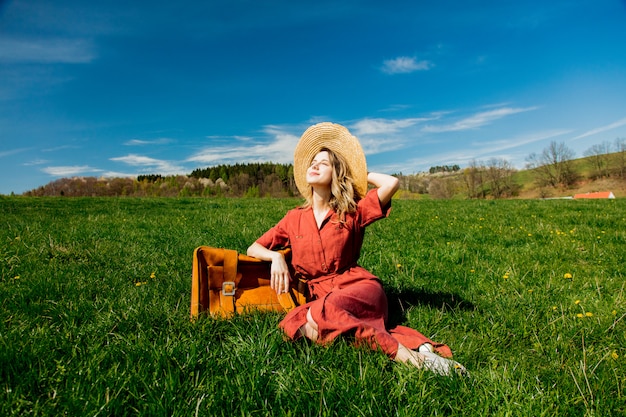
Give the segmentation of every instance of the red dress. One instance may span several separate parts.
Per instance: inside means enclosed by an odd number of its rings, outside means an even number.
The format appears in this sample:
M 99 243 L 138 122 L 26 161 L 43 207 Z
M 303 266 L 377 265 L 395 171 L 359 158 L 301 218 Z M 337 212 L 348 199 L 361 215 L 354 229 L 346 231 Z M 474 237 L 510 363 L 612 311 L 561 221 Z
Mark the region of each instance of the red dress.
M 346 215 L 345 223 L 339 223 L 334 211 L 330 211 L 319 229 L 311 208 L 297 208 L 289 211 L 282 220 L 258 239 L 257 243 L 271 250 L 288 247 L 292 250 L 291 262 L 297 274 L 307 281 L 312 301 L 289 312 L 279 325 L 292 340 L 301 337 L 299 330 L 307 321 L 306 315 L 309 308 L 313 319 L 318 325 L 318 343 L 327 344 L 340 335 L 353 336 L 358 343 L 366 343 L 373 349 L 381 349 L 392 358 L 396 355 L 399 342 L 411 350 L 426 342 L 431 343 L 441 356 L 451 356 L 451 351 L 447 346 L 433 342 L 417 331 L 403 326 L 387 329 L 386 324 L 388 312 L 387 299 L 380 280 L 357 263 L 362 245 L 366 226 L 389 215 L 391 205 L 382 208 L 376 190 L 370 190 L 364 199 L 360 200 L 355 213 Z

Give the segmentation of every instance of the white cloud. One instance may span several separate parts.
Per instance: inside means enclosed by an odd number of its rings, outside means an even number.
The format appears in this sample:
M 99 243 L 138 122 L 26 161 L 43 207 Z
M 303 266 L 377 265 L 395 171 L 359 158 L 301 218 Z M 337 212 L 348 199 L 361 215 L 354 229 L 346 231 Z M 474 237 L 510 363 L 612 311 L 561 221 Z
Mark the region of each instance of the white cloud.
M 126 173 L 113 171 L 104 171 L 106 172 L 102 172 L 100 176 L 102 177 L 109 178 L 136 178 L 137 174 Z
M 62 145 L 60 146 L 59 146 L 51 148 L 41 149 L 42 152 L 55 152 L 62 151 L 68 149 L 80 149 L 80 147 L 75 145 Z
M 157 138 L 159 139 L 147 140 L 133 139 L 128 141 L 123 144 L 126 146 L 136 146 L 157 145 L 163 145 L 168 144 L 174 142 L 174 140 L 169 138 Z
M 423 71 L 431 69 L 434 65 L 432 62 L 425 60 L 419 61 L 414 57 L 400 57 L 393 59 L 384 61 L 381 70 L 388 74 L 392 74 L 409 73 L 417 71 Z
M 355 135 L 359 140 L 363 148 L 366 155 L 372 155 L 380 153 L 387 152 L 403 148 L 410 141 L 420 134 L 417 127 L 421 123 L 439 118 L 436 114 L 430 117 L 395 119 L 378 118 L 374 119 L 366 118 L 353 123 L 349 126 L 351 133 Z
M 300 136 L 290 132 L 295 130 L 301 132 L 311 125 L 328 119 L 328 117 L 310 119 L 306 126 L 292 126 L 288 127 L 271 125 L 265 126 L 264 131 L 270 139 L 260 140 L 248 137 L 237 136 L 225 137 L 212 136 L 206 137 L 214 142 L 219 140 L 219 145 L 208 146 L 186 159 L 185 162 L 193 162 L 213 165 L 233 163 L 241 163 L 265 161 L 280 163 L 293 163 L 293 152 L 298 142 Z M 369 118 L 362 119 L 352 123 L 338 122 L 348 127 L 352 134 L 357 136 L 366 154 L 370 155 L 402 148 L 410 138 L 414 138 L 417 133 L 417 126 L 426 121 L 438 119 L 444 113 L 434 113 L 428 117 L 417 117 L 401 119 Z
M 83 39 L 66 39 L 62 38 L 54 39 L 46 39 L 42 38 L 34 39 L 0 39 L 0 62 L 26 62 L 49 63 L 88 63 L 95 59 L 95 54 L 93 46 L 91 42 Z
M 385 119 L 381 118 L 373 119 L 365 118 L 351 125 L 351 129 L 353 134 L 358 137 L 364 135 L 372 135 L 394 133 L 399 130 L 404 129 L 425 121 L 432 120 L 432 118 L 417 118 L 395 119 Z
M 252 137 L 246 136 L 235 135 L 231 136 L 227 136 L 209 135 L 211 136 L 206 136 L 207 139 L 210 139 L 218 141 L 222 141 L 230 143 L 234 140 L 243 142 L 252 141 L 253 139 Z
M 620 127 L 624 125 L 626 125 L 626 117 L 608 125 L 591 130 L 573 138 L 573 140 L 581 139 L 590 136 Z
M 184 168 L 174 164 L 169 161 L 161 160 L 149 157 L 133 154 L 120 157 L 110 158 L 111 161 L 120 162 L 136 167 L 141 167 L 143 172 L 153 172 L 165 175 L 175 175 L 184 172 Z
M 25 152 L 31 149 L 32 148 L 17 148 L 19 149 L 15 149 L 6 151 L 1 151 L 0 153 L 0 157 L 5 157 L 13 155 L 20 153 Z
M 478 148 L 474 157 L 478 157 L 486 154 L 498 152 L 514 148 L 564 135 L 572 131 L 568 129 L 555 129 L 544 131 L 531 133 L 518 136 L 508 139 L 480 142 L 475 142 L 471 145 Z
M 273 138 L 268 142 L 254 142 L 247 138 L 240 140 L 229 146 L 216 146 L 206 147 L 196 154 L 190 157 L 185 161 L 214 165 L 232 163 L 240 163 L 268 161 L 279 163 L 289 163 L 293 161 L 293 152 L 300 137 L 283 131 L 279 128 L 275 126 L 266 126 L 265 131 Z
M 524 146 L 570 133 L 572 130 L 562 129 L 555 129 L 526 134 L 500 140 L 473 142 L 463 149 L 452 147 L 449 151 L 427 154 L 401 162 L 380 166 L 373 167 L 373 169 L 391 173 L 401 172 L 406 173 L 411 173 L 427 171 L 431 166 L 457 164 L 461 166 L 467 165 L 469 161 L 494 158 L 503 158 L 519 168 L 523 167 L 526 154 L 523 150 Z M 514 149 L 518 150 L 505 156 L 503 151 L 509 151 Z
M 65 166 L 47 167 L 42 169 L 43 172 L 53 176 L 61 177 L 65 177 L 82 175 L 88 173 L 100 172 L 101 170 L 96 169 L 89 166 L 84 165 L 82 166 Z
M 423 132 L 437 133 L 475 129 L 482 126 L 489 124 L 496 120 L 515 114 L 534 110 L 538 107 L 516 108 L 505 107 L 503 108 L 477 113 L 471 116 L 450 124 L 438 126 L 434 126 L 430 125 L 423 128 Z
M 25 166 L 33 166 L 46 164 L 50 162 L 50 161 L 42 159 L 37 159 L 30 161 L 23 164 Z
M 393 104 L 389 106 L 389 107 L 381 109 L 381 112 L 390 112 L 405 111 L 411 108 L 413 106 L 406 104 Z

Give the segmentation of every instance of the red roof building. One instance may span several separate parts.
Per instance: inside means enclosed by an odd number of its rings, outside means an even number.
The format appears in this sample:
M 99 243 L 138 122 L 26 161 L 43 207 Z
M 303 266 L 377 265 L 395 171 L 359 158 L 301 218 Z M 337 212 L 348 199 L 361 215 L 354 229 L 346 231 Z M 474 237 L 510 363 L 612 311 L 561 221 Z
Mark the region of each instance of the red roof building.
M 579 194 L 574 195 L 574 199 L 581 199 L 585 198 L 590 199 L 614 199 L 615 197 L 613 193 L 609 191 L 605 191 L 607 192 L 598 192 Z

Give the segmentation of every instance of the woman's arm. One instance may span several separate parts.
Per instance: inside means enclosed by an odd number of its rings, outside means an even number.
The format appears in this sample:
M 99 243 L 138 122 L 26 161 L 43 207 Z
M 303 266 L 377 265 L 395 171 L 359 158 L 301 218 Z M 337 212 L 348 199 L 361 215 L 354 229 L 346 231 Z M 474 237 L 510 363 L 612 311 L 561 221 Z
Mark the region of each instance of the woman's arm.
M 378 188 L 377 193 L 382 206 L 386 206 L 390 201 L 393 195 L 395 194 L 399 187 L 399 180 L 395 177 L 389 175 L 378 173 L 369 172 L 368 175 L 368 182 Z
M 291 279 L 288 266 L 282 253 L 268 249 L 255 241 L 247 250 L 247 255 L 253 257 L 266 261 L 271 261 L 271 276 L 270 285 L 278 294 L 289 292 L 290 281 Z
M 266 261 L 271 261 L 277 256 L 282 255 L 278 252 L 276 252 L 266 248 L 260 244 L 255 241 L 247 250 L 247 255 L 253 257 Z

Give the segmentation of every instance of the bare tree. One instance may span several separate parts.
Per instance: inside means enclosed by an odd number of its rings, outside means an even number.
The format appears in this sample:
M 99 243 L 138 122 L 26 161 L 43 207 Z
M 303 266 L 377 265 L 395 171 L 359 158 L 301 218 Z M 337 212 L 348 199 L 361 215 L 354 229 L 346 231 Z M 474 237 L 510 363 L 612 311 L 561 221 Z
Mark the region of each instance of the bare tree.
M 453 181 L 449 178 L 436 178 L 431 181 L 429 185 L 428 191 L 432 198 L 437 199 L 449 199 L 453 197 L 455 192 L 455 187 Z
M 554 187 L 560 186 L 567 187 L 572 185 L 578 178 L 578 177 L 572 166 L 572 160 L 575 154 L 572 150 L 563 143 L 557 143 L 553 141 L 544 149 L 540 155 L 533 153 L 527 157 L 528 167 L 535 170 L 537 176 L 536 180 L 539 186 L 544 186 L 548 185 Z
M 486 174 L 491 186 L 491 195 L 495 198 L 510 197 L 515 191 L 515 185 L 513 184 L 512 175 L 515 171 L 511 164 L 506 160 L 502 158 L 491 158 L 488 163 L 487 166 Z
M 602 143 L 594 145 L 588 149 L 584 152 L 584 156 L 588 157 L 591 163 L 594 170 L 594 177 L 599 178 L 609 177 L 609 165 L 610 159 L 609 155 L 611 151 L 611 144 L 606 141 Z
M 480 163 L 475 160 L 471 160 L 467 168 L 463 172 L 463 177 L 467 192 L 469 198 L 477 198 L 481 195 L 484 199 L 483 178 L 484 167 Z
M 615 158 L 616 166 L 614 170 L 621 179 L 626 179 L 626 138 L 617 138 L 615 141 L 615 147 L 616 153 Z

